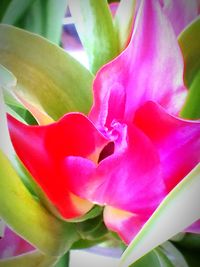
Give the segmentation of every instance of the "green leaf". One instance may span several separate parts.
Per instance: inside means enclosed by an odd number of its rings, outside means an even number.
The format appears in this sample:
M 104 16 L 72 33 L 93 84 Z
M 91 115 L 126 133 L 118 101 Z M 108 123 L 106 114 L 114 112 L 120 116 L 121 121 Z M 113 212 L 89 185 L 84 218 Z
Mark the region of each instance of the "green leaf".
M 70 252 L 67 253 L 63 256 L 62 256 L 58 262 L 55 267 L 69 267 L 70 257 Z
M 141 259 L 134 263 L 135 264 L 129 265 L 132 267 L 146 267 L 150 266 L 155 267 L 175 267 L 164 253 L 158 248 L 157 248 L 141 258 Z M 177 265 L 176 267 L 178 267 Z
M 200 259 L 200 257 L 199 250 L 195 250 L 187 249 L 183 247 L 179 246 L 177 246 L 178 250 L 182 253 L 183 256 L 184 254 L 184 257 L 189 267 L 199 267 Z
M 164 252 L 167 257 L 168 257 L 175 267 L 189 267 L 185 259 L 183 254 L 170 242 L 168 241 L 163 244 L 162 244 L 160 249 Z
M 175 241 L 174 240 L 175 245 L 181 246 L 181 247 L 195 251 L 200 251 L 200 234 L 196 234 L 188 233 L 186 234 L 185 234 L 183 238 L 179 240 Z
M 91 91 L 93 76 L 80 64 L 70 56 L 62 49 L 41 37 L 16 28 L 8 25 L 0 25 L 0 58 L 1 64 L 11 71 L 16 77 L 18 82 L 15 91 L 18 97 L 26 103 L 30 108 L 39 110 L 41 113 L 46 114 L 54 120 L 58 119 L 67 112 L 78 111 L 85 113 L 89 111 L 92 101 L 92 96 Z
M 75 225 L 72 223 L 66 223 L 57 219 L 52 215 L 37 201 L 33 197 L 24 185 L 8 160 L 0 150 L 0 204 L 0 215 L 6 223 L 12 227 L 12 229 L 22 236 L 31 243 L 45 253 L 54 256 L 61 255 L 71 247 L 71 246 L 79 237 L 75 229 Z
M 150 252 L 131 265 L 131 267 L 179 267 L 189 267 L 185 259 L 179 250 L 169 242 L 165 242 L 162 246 L 155 249 Z
M 93 240 L 99 239 L 104 237 L 107 233 L 108 235 L 108 231 L 103 221 L 102 214 L 95 218 L 82 222 L 76 224 L 77 230 L 80 235 L 82 239 Z
M 119 44 L 116 31 L 113 24 L 112 16 L 110 12 L 108 4 L 106 0 L 97 1 L 95 0 L 79 0 L 75 1 L 73 0 L 69 0 L 69 7 L 78 33 L 89 59 L 90 68 L 93 73 L 97 72 L 101 66 L 108 62 L 118 55 L 119 51 Z
M 0 22 L 1 22 L 4 15 L 9 5 L 12 0 L 1 0 L 0 16 Z
M 185 104 L 181 112 L 181 116 L 191 119 L 200 119 L 200 104 L 199 106 L 200 100 L 200 33 L 199 35 L 200 29 L 200 18 L 199 18 L 183 31 L 179 37 L 179 42 L 183 55 L 185 64 L 184 79 L 186 85 L 189 89 L 188 96 Z
M 78 218 L 70 219 L 67 221 L 74 222 L 81 222 L 85 221 L 89 219 L 92 219 L 98 216 L 102 213 L 103 208 L 101 206 L 95 205 L 91 210 L 82 216 Z
M 53 42 L 57 44 L 59 44 L 60 43 L 62 28 L 63 19 L 67 8 L 67 0 L 36 0 L 26 13 L 22 20 L 20 22 L 18 26 L 25 29 L 35 33 L 39 34 Z
M 118 35 L 120 46 L 120 50 L 122 51 L 126 46 L 129 40 L 129 39 L 133 25 L 134 16 L 135 14 L 136 0 L 121 0 L 118 7 L 114 20 L 114 25 L 116 29 Z
M 4 67 L 0 64 L 0 87 L 5 90 L 10 91 L 16 86 L 17 82 L 17 80 L 15 76 Z M 16 104 L 17 102 L 18 101 L 14 102 L 12 102 Z
M 3 99 L 3 94 L 1 84 L 0 82 L 0 124 L 1 128 L 0 135 L 0 148 L 7 156 L 11 160 L 12 160 L 14 155 L 15 155 L 14 149 L 10 140 L 10 136 L 8 131 L 7 122 L 5 107 Z M 0 69 L 1 71 L 1 67 Z M 1 78 L 1 74 L 0 76 Z
M 24 254 L 20 256 L 2 260 L 0 260 L 0 267 L 53 267 L 57 261 L 58 260 L 57 257 L 53 257 L 45 255 L 38 251 L 37 251 L 29 253 L 25 254 Z
M 67 0 L 48 0 L 46 3 L 46 14 L 47 12 L 46 19 L 46 28 L 45 37 L 50 40 L 58 44 L 59 44 L 62 30 L 63 20 L 65 13 L 67 9 Z
M 1 65 L 0 66 L 0 86 L 3 90 L 3 94 L 5 103 L 7 104 L 6 110 L 9 114 L 10 113 L 16 117 L 23 122 L 27 122 L 29 124 L 36 124 L 36 120 L 34 118 L 30 113 L 19 101 L 13 93 L 14 89 L 15 88 L 17 84 L 17 80 L 15 76 L 5 68 Z
M 30 6 L 36 0 L 14 0 L 10 1 L 7 2 L 10 2 L 4 14 L 1 22 L 3 23 L 10 24 L 15 24 L 24 14 Z
M 196 203 L 200 203 L 200 196 L 199 192 L 200 188 L 200 163 L 179 183 L 163 201 L 157 209 L 131 243 L 126 250 L 121 259 L 121 266 L 128 266 L 132 263 L 136 261 L 141 257 L 156 247 L 172 237 L 179 232 L 183 230 L 200 218 L 200 206 Z

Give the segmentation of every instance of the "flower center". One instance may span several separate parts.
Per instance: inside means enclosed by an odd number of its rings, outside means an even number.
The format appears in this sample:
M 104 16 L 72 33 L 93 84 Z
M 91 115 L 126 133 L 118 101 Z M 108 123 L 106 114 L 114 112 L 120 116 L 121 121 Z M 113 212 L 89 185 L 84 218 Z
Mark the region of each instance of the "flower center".
M 114 152 L 115 147 L 114 142 L 109 142 L 102 150 L 99 155 L 98 163 L 102 161 L 104 159 L 113 154 Z

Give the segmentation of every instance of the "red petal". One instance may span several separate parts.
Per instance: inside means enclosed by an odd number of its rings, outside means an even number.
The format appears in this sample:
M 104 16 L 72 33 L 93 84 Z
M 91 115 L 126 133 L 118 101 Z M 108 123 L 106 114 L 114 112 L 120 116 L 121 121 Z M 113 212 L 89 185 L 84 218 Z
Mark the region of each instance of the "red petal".
M 28 126 L 18 121 L 12 117 L 8 115 L 9 128 L 12 141 L 18 156 L 32 175 L 36 182 L 42 189 L 48 197 L 50 201 L 54 204 L 64 218 L 72 218 L 81 215 L 86 212 L 91 208 L 92 204 L 82 199 L 82 206 L 77 205 L 77 200 L 80 204 L 80 200 L 70 192 L 68 188 L 68 177 L 63 174 L 61 166 L 64 160 L 67 156 L 84 157 L 97 162 L 101 149 L 107 144 L 107 140 L 98 132 L 90 121 L 83 115 L 73 113 L 75 114 L 68 114 L 59 121 L 47 126 Z

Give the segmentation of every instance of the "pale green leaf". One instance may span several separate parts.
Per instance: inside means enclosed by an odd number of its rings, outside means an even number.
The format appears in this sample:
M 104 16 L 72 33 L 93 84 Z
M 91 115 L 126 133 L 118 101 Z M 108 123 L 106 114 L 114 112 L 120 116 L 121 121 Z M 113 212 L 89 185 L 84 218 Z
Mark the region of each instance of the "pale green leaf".
M 119 43 L 116 31 L 113 24 L 112 16 L 110 12 L 108 4 L 106 0 L 97 1 L 95 0 L 68 0 L 71 13 L 78 33 L 89 59 L 90 68 L 93 73 L 97 72 L 101 66 L 108 62 L 118 55 L 119 51 Z
M 200 206 L 196 203 L 200 203 L 200 165 L 196 165 L 198 166 L 192 170 L 171 192 L 164 200 L 131 243 L 128 247 L 125 252 L 122 256 L 120 266 L 128 266 L 132 263 L 136 261 L 141 257 L 156 247 L 172 237 L 179 232 L 183 230 L 200 218 Z
M 7 156 L 11 161 L 13 158 L 14 153 L 15 155 L 14 149 L 10 140 L 10 136 L 8 130 L 6 114 L 6 109 L 3 98 L 3 88 L 1 85 L 1 84 L 5 84 L 2 82 L 0 82 L 0 148 Z M 2 79 L 1 72 L 2 69 L 0 67 L 0 76 Z
M 159 249 L 154 249 L 156 250 L 152 250 L 151 252 L 144 256 L 136 262 L 133 264 L 129 266 L 133 267 L 175 267 L 163 252 Z
M 185 67 L 184 76 L 184 80 L 186 84 L 189 89 L 188 96 L 185 104 L 181 112 L 181 116 L 191 119 L 200 119 L 200 33 L 200 18 L 199 18 L 190 25 L 183 31 L 179 37 L 179 43 L 183 54 Z
M 170 242 L 168 241 L 161 245 L 162 252 L 163 251 L 173 264 L 176 267 L 189 267 L 185 259 L 183 254 Z
M 114 21 L 114 25 L 116 29 L 118 36 L 119 40 L 120 48 L 121 51 L 125 48 L 129 40 L 130 35 L 133 27 L 133 23 L 135 14 L 136 0 L 121 0 L 119 3 L 119 5 L 115 15 Z
M 0 88 L 3 89 L 3 93 L 4 101 L 6 105 L 5 107 L 5 111 L 11 114 L 20 120 L 20 121 L 25 122 L 25 121 L 29 124 L 36 124 L 35 120 L 28 110 L 20 103 L 19 99 L 17 99 L 13 92 L 16 87 L 17 83 L 17 80 L 15 76 L 5 68 L 1 65 L 0 66 Z M 4 103 L 0 99 L 1 103 L 1 104 L 3 108 Z
M 178 249 L 169 242 L 165 242 L 162 246 L 155 249 L 150 252 L 141 258 L 131 265 L 131 267 L 189 267 L 184 257 Z
M 67 112 L 76 111 L 87 113 L 91 107 L 92 99 L 92 95 L 91 91 L 93 76 L 80 64 L 70 56 L 62 49 L 52 43 L 49 42 L 43 38 L 8 25 L 0 25 L 0 58 L 1 64 L 11 71 L 16 76 L 18 83 L 15 91 L 20 100 L 32 109 L 39 110 L 41 114 L 46 114 L 55 121 Z
M 52 215 L 37 201 L 33 197 L 24 185 L 8 160 L 0 150 L 0 204 L 0 216 L 6 223 L 12 227 L 12 229 L 22 236 L 32 244 L 45 253 L 54 256 L 62 254 L 69 249 L 74 242 L 79 239 L 79 237 L 75 229 L 75 225 L 72 223 L 66 223 L 57 219 Z

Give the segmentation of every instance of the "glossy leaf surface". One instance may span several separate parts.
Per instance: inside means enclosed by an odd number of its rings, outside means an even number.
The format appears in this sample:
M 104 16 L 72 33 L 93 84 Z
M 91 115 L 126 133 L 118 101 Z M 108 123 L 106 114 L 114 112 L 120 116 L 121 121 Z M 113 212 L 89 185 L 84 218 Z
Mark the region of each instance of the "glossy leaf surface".
M 43 38 L 11 26 L 1 25 L 0 30 L 1 39 L 0 40 L 0 62 L 15 75 L 18 81 L 16 90 L 16 94 L 29 105 L 46 114 L 53 119 L 56 120 L 68 111 L 79 111 L 87 113 L 91 104 L 91 91 L 92 75 L 82 66 L 62 49 L 49 42 Z

